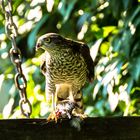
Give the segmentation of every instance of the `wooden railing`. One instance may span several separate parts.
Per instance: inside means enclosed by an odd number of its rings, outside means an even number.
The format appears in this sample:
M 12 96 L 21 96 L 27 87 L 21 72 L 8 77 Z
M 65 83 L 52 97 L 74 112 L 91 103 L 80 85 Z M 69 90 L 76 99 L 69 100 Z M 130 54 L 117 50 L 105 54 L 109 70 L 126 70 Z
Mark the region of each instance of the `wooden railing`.
M 73 120 L 68 120 L 58 121 L 56 124 L 55 122 L 51 122 L 47 123 L 46 119 L 26 119 L 4 120 L 0 120 L 0 140 L 140 140 L 140 118 L 138 117 L 118 117 L 108 118 L 105 117 L 101 118 L 88 118 L 82 121 L 76 118 L 71 119 Z

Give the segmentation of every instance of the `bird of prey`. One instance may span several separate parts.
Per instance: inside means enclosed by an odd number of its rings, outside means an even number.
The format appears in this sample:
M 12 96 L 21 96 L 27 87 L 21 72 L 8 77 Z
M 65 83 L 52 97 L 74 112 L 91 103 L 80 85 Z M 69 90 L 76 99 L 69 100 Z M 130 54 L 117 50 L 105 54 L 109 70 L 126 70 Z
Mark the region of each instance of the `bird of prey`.
M 37 50 L 41 48 L 45 51 L 44 54 L 44 58 L 42 61 L 41 68 L 42 72 L 46 78 L 46 100 L 48 101 L 52 100 L 52 104 L 53 110 L 49 118 L 57 120 L 60 116 L 65 117 L 63 116 L 70 118 L 72 114 L 73 115 L 78 116 L 82 116 L 83 114 L 83 110 L 82 95 L 81 90 L 85 83 L 87 79 L 90 81 L 93 79 L 94 75 L 94 64 L 92 59 L 90 55 L 90 52 L 88 47 L 85 43 L 71 40 L 60 35 L 55 33 L 48 33 L 38 38 L 36 46 L 36 50 Z

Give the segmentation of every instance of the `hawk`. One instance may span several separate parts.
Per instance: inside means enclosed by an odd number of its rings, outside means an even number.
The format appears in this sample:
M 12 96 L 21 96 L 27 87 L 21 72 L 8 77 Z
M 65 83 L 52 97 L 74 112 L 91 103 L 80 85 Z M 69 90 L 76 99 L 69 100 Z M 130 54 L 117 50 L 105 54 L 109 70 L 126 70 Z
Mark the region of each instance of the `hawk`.
M 38 38 L 36 46 L 36 50 L 40 49 L 41 48 L 45 51 L 44 54 L 44 59 L 42 60 L 41 69 L 42 72 L 46 78 L 46 100 L 48 101 L 52 100 L 53 113 L 48 117 L 52 119 L 56 119 L 64 116 L 70 118 L 72 113 L 72 115 L 80 116 L 83 114 L 83 110 L 82 95 L 81 90 L 85 83 L 87 79 L 90 81 L 93 79 L 94 75 L 94 64 L 92 59 L 90 55 L 90 52 L 88 47 L 85 43 L 71 40 L 60 35 L 55 33 L 48 33 Z M 64 112 L 66 113 L 61 113 Z

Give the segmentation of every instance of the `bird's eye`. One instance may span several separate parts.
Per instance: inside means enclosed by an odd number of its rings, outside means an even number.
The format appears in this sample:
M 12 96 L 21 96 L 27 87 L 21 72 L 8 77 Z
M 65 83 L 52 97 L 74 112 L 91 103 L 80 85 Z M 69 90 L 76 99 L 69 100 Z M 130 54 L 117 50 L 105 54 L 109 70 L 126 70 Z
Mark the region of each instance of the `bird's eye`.
M 46 41 L 44 42 L 50 43 L 52 41 L 50 40 L 52 39 L 48 38 L 43 39 Z

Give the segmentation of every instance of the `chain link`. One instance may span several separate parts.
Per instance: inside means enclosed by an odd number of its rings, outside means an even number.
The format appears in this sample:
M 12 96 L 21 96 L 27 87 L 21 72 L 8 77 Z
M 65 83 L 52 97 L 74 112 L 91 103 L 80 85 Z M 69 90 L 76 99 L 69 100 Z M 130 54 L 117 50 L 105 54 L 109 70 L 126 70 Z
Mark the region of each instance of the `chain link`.
M 17 31 L 17 27 L 14 22 L 13 20 L 12 13 L 12 0 L 1 0 L 2 9 L 5 15 L 6 25 L 5 23 L 5 28 L 7 36 L 11 42 L 12 48 L 10 50 L 10 55 L 12 63 L 15 65 L 17 72 L 17 74 L 15 76 L 15 84 L 19 91 L 20 95 L 20 100 L 19 105 L 21 109 L 22 114 L 27 117 L 30 117 L 32 110 L 31 105 L 28 99 L 27 98 L 26 90 L 27 86 L 27 82 L 21 66 L 22 62 L 21 53 L 19 49 L 16 44 Z M 26 107 L 26 108 L 24 107 L 25 105 Z

